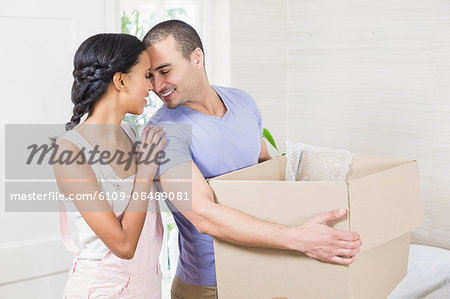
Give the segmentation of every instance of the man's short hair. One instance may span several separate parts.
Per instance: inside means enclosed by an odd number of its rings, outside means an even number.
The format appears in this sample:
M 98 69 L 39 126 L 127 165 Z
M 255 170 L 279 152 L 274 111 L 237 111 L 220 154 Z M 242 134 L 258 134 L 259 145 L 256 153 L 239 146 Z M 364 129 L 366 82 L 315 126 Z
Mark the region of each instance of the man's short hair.
M 204 54 L 203 46 L 201 40 L 199 36 L 193 27 L 186 23 L 182 21 L 178 20 L 169 20 L 160 23 L 151 28 L 142 40 L 146 49 L 154 44 L 158 43 L 170 35 L 172 35 L 176 43 L 178 49 L 186 59 L 190 60 L 190 55 L 196 48 L 200 48 Z

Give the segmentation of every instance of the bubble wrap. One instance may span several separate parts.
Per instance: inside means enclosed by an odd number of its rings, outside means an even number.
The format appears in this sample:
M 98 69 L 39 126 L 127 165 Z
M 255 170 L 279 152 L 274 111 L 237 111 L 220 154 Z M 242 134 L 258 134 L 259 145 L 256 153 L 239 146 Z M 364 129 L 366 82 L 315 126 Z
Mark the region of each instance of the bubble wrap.
M 342 181 L 346 180 L 351 170 L 351 164 L 354 154 L 347 150 L 336 149 L 317 147 L 311 145 L 299 143 L 293 143 L 288 140 L 286 156 L 287 158 L 286 173 L 285 177 L 287 181 Z

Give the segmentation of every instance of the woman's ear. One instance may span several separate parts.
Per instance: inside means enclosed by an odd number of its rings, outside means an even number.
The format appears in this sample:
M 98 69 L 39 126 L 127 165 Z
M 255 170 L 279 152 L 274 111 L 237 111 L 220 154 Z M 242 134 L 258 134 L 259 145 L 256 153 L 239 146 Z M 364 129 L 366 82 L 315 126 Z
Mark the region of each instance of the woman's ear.
M 112 80 L 115 88 L 119 91 L 126 91 L 125 80 L 125 74 L 118 72 L 116 73 L 115 73 Z

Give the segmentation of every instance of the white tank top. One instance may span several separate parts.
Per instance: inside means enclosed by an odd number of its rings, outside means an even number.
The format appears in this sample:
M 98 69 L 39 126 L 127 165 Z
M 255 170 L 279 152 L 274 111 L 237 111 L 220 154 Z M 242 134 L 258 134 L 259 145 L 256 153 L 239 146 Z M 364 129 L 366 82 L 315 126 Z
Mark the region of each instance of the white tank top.
M 108 248 L 89 226 L 79 212 L 67 212 L 74 224 L 71 230 L 72 235 L 78 235 L 78 240 L 75 242 L 79 249 L 77 257 L 79 261 L 91 266 L 97 265 L 105 256 L 109 252 Z M 122 194 L 131 195 L 134 185 L 134 175 L 124 179 L 121 179 L 108 163 L 104 165 L 96 163 L 91 166 L 96 176 L 99 186 L 104 193 L 111 194 L 115 192 L 119 193 L 117 198 L 120 199 Z M 69 130 L 57 140 L 65 139 L 71 142 L 79 148 L 84 148 L 86 152 L 93 150 L 92 146 L 81 134 L 74 130 Z M 129 200 L 108 200 L 109 203 L 118 218 L 120 219 L 128 204 Z M 134 130 L 127 124 L 122 121 L 121 126 L 134 145 L 136 139 Z M 68 199 L 65 204 L 68 211 L 77 210 L 73 203 Z M 97 153 L 95 160 L 99 158 Z

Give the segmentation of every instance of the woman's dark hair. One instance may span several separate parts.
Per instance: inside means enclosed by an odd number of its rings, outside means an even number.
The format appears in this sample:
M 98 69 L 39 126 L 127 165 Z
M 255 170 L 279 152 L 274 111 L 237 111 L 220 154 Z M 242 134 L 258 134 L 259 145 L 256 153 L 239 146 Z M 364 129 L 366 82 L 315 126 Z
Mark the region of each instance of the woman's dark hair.
M 70 121 L 65 126 L 66 130 L 71 130 L 77 125 L 84 114 L 90 115 L 96 102 L 104 95 L 115 73 L 119 72 L 124 73 L 128 73 L 133 66 L 138 63 L 139 56 L 145 49 L 141 41 L 136 37 L 126 34 L 120 34 L 108 33 L 95 35 L 89 38 L 82 43 L 76 52 L 74 58 L 74 68 L 73 73 L 74 81 L 72 87 L 71 99 L 74 105 L 73 114 Z

